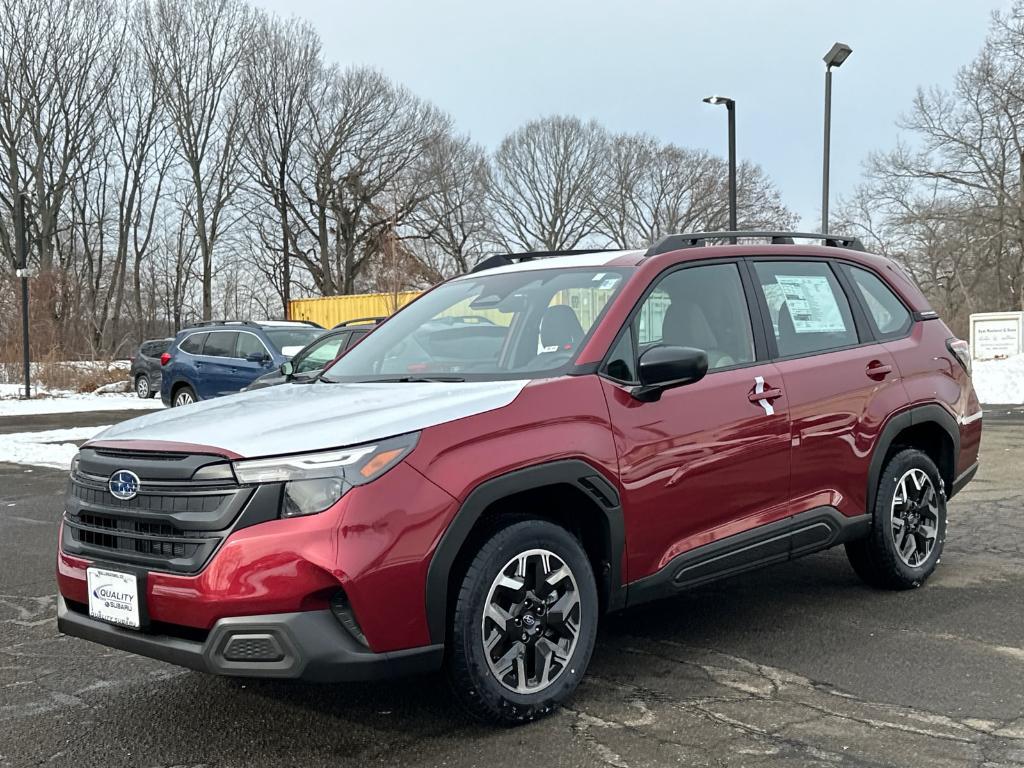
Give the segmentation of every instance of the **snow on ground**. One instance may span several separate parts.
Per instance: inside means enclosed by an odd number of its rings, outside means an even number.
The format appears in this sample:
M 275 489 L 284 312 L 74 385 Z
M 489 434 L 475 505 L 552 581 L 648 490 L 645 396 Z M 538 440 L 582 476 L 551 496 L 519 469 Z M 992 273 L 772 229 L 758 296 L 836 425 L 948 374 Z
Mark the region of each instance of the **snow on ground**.
M 146 410 L 163 408 L 160 398 L 140 399 L 132 393 L 77 393 L 65 390 L 48 390 L 42 387 L 34 389 L 32 400 L 18 400 L 24 388 L 17 384 L 0 384 L 0 417 L 9 416 L 66 413 L 87 411 Z
M 998 360 L 974 361 L 972 365 L 972 379 L 979 399 L 982 404 L 1024 404 L 1024 355 L 1017 355 L 1006 359 Z
M 0 436 L 0 462 L 32 465 L 66 470 L 70 468 L 71 461 L 79 448 L 73 441 L 84 441 L 108 428 L 108 425 L 7 434 Z

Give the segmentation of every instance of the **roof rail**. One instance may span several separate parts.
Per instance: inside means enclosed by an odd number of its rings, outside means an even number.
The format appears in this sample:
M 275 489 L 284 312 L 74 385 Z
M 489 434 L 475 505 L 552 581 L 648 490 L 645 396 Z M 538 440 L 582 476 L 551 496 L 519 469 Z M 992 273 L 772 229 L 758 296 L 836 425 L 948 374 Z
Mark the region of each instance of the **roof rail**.
M 247 320 L 210 320 L 208 321 L 202 321 L 189 325 L 188 327 L 193 328 L 223 325 L 237 325 L 258 326 L 259 324 L 255 322 Z
M 495 254 L 484 258 L 470 269 L 471 273 L 533 260 L 543 258 L 574 255 L 581 255 L 593 253 L 618 251 L 624 249 L 618 248 L 593 248 L 587 249 L 557 250 L 502 254 Z
M 364 323 L 380 323 L 387 319 L 386 317 L 366 317 L 362 318 L 358 318 L 345 321 L 332 326 L 332 330 L 353 325 Z
M 796 239 L 811 240 L 820 240 L 825 246 L 844 248 L 861 251 L 865 250 L 859 238 L 840 235 L 817 233 L 806 233 L 782 231 L 724 231 L 722 232 L 704 232 L 667 235 L 650 247 L 645 253 L 646 257 L 681 249 L 708 245 L 710 241 L 725 240 L 733 243 L 738 239 L 769 239 L 772 244 L 793 244 Z

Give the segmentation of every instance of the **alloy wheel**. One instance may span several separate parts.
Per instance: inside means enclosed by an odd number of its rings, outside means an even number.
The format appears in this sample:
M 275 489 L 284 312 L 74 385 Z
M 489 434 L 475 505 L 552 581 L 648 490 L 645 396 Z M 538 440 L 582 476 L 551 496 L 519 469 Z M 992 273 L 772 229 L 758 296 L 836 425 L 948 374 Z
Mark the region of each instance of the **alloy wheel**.
M 182 406 L 191 404 L 195 401 L 192 395 L 189 391 L 185 390 L 177 394 L 174 402 L 175 406 Z
M 576 578 L 566 563 L 554 553 L 544 549 L 531 549 L 515 556 L 499 571 L 488 592 L 482 619 L 482 639 L 485 656 L 492 674 L 505 688 L 520 694 L 532 694 L 546 689 L 564 673 L 577 646 L 582 608 Z
M 892 515 L 891 529 L 895 548 L 901 560 L 910 567 L 918 567 L 927 561 L 934 548 L 939 528 L 939 496 L 928 474 L 919 468 L 912 468 L 903 474 L 898 483 L 891 507 Z
M 145 399 L 148 398 L 150 389 L 148 381 L 145 376 L 140 376 L 136 383 L 136 392 L 139 398 Z

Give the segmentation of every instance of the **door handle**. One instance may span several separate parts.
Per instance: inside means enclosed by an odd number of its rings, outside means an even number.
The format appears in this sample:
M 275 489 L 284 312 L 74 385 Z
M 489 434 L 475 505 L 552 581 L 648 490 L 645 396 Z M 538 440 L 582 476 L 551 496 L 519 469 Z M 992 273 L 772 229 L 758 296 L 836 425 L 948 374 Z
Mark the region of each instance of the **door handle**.
M 767 416 L 773 416 L 775 413 L 772 401 L 781 397 L 782 393 L 781 389 L 775 388 L 766 389 L 764 380 L 762 376 L 754 376 L 754 389 L 748 395 L 748 400 L 761 406 L 764 410 Z
M 773 388 L 771 389 L 766 389 L 760 392 L 755 391 L 748 394 L 749 401 L 753 403 L 758 403 L 762 400 L 772 401 L 781 397 L 782 393 L 781 389 Z
M 869 363 L 866 368 L 866 375 L 870 378 L 877 380 L 881 380 L 891 373 L 893 369 L 891 365 L 882 363 L 876 360 Z

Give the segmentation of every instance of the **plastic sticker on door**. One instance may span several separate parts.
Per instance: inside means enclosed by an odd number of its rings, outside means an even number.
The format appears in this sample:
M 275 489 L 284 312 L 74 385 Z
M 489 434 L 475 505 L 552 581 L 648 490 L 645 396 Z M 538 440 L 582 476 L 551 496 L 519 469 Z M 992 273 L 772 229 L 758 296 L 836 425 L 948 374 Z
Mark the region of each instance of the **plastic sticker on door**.
M 793 322 L 795 333 L 841 333 L 847 330 L 839 307 L 827 277 L 807 275 L 794 276 L 790 275 L 778 275 L 775 279 L 785 294 L 786 304 Z

